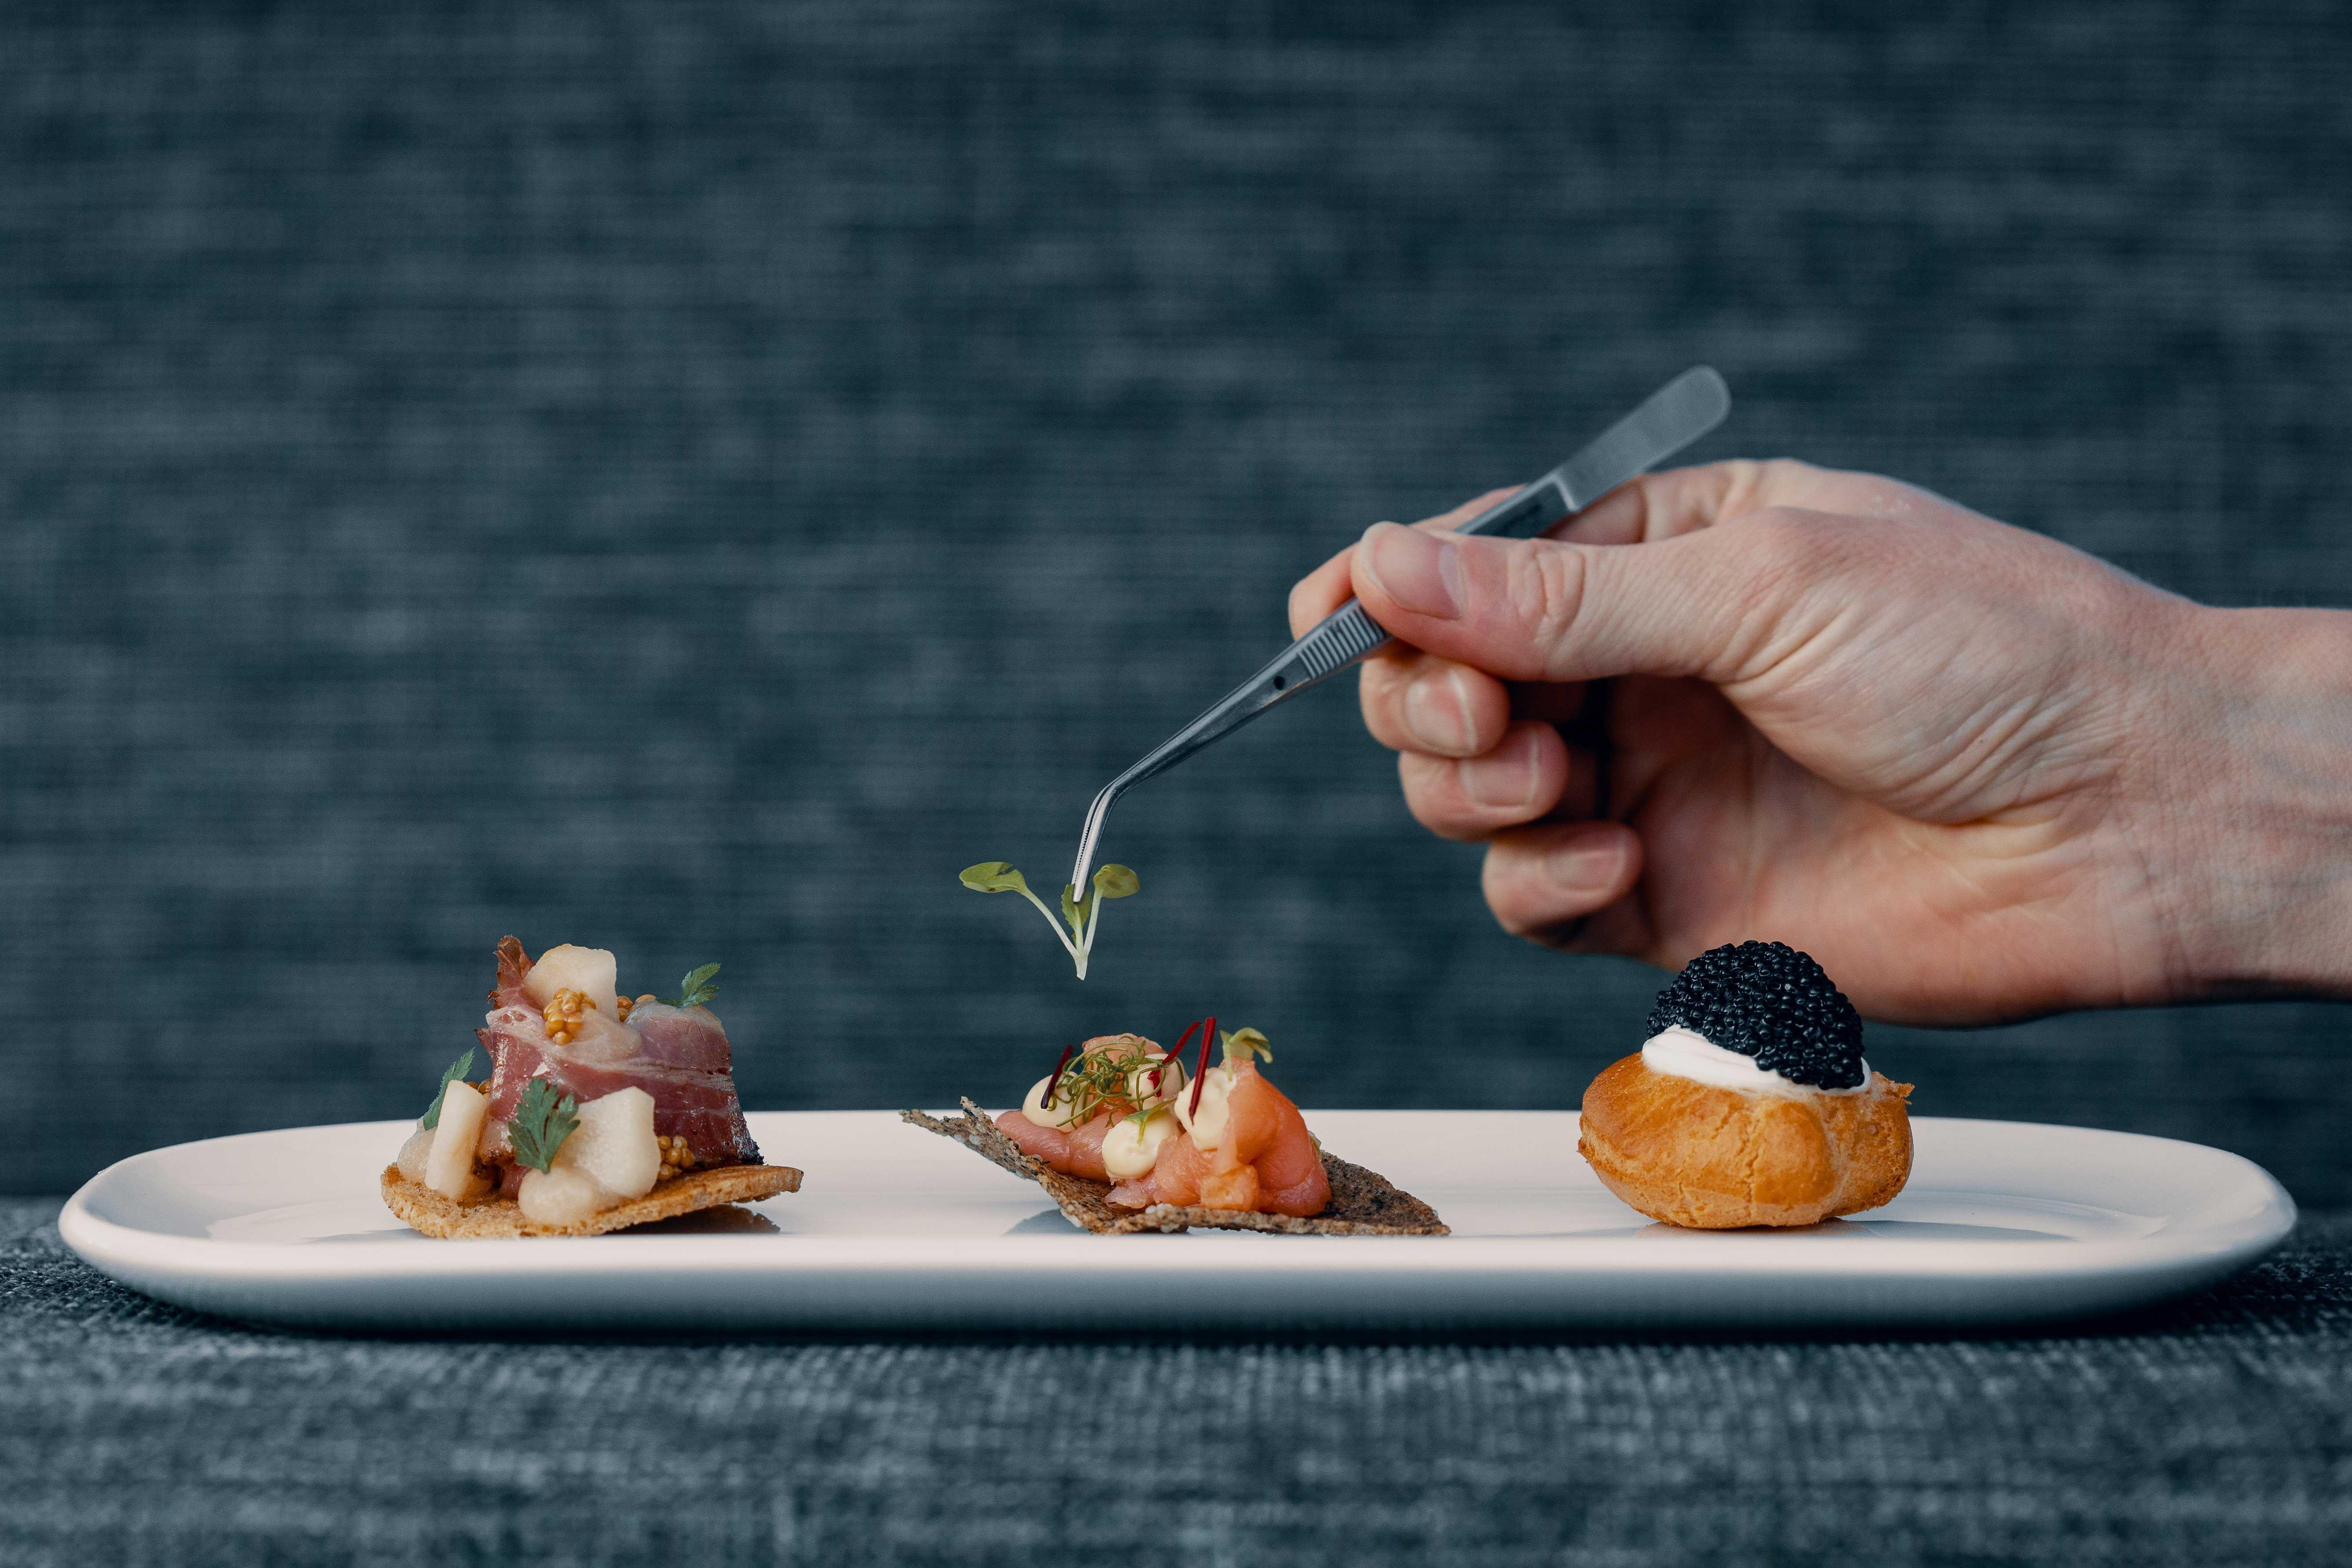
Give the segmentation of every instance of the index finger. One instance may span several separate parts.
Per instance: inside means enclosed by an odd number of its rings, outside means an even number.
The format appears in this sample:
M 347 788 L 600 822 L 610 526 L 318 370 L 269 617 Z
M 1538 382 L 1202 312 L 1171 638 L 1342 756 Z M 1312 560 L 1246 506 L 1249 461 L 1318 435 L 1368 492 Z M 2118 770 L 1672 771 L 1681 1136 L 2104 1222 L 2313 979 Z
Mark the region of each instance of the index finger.
M 1356 546 L 1352 543 L 1294 584 L 1288 598 L 1288 616 L 1293 637 L 1302 636 L 1353 596 L 1350 564 Z M 1475 498 L 1441 515 L 1419 521 L 1412 527 L 1430 531 L 1444 531 L 1515 492 L 1518 487 L 1506 487 Z

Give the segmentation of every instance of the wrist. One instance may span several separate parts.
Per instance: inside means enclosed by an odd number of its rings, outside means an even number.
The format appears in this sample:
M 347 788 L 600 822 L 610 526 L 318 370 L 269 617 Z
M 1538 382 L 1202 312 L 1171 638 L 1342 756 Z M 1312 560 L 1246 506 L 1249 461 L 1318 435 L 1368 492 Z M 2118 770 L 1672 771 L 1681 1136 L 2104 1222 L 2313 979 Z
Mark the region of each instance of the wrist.
M 2152 799 L 2160 803 L 2138 854 L 2166 933 L 2169 1000 L 2288 994 L 2352 996 L 2352 612 L 2308 610 L 2232 610 L 2185 605 L 2170 701 L 2158 708 L 2160 732 L 2146 737 Z

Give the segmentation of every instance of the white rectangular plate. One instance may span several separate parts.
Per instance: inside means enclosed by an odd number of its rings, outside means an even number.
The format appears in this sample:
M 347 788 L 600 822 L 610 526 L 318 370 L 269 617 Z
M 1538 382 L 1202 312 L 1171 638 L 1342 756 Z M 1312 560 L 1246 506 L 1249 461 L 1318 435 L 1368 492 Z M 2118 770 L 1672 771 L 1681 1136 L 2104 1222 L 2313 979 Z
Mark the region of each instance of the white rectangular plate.
M 1576 1152 L 1576 1116 L 1570 1112 L 1318 1111 L 1310 1121 L 1328 1146 L 1431 1203 L 1454 1231 L 1446 1238 L 1293 1237 L 1239 1233 L 1092 1237 L 1072 1229 L 1037 1188 L 887 1111 L 752 1113 L 749 1121 L 768 1160 L 804 1170 L 803 1190 L 734 1212 L 602 1237 L 445 1242 L 411 1233 L 382 1206 L 376 1181 L 413 1123 L 386 1121 L 246 1134 L 156 1150 L 109 1167 L 73 1197 L 59 1220 L 65 1241 L 104 1273 L 168 1302 L 244 1320 L 307 1327 L 450 1330 L 1192 1329 L 1738 1328 L 1994 1324 L 2132 1308 L 2220 1280 L 2275 1247 L 2294 1226 L 2293 1202 L 2264 1171 L 2238 1156 L 2194 1144 L 2102 1130 L 1916 1118 L 1916 1163 L 1908 1188 L 1886 1208 L 1800 1231 L 1691 1232 L 1652 1224 L 1604 1191 Z

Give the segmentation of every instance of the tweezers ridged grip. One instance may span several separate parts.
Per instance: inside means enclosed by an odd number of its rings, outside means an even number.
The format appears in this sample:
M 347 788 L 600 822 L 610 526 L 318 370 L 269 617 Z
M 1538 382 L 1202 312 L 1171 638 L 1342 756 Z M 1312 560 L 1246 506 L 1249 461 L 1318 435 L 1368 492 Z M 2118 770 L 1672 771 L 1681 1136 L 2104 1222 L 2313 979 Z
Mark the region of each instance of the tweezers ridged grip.
M 1301 685 L 1321 679 L 1387 641 L 1390 636 L 1358 603 L 1350 602 L 1313 629 L 1297 646 L 1293 668 L 1297 671 L 1291 683 Z

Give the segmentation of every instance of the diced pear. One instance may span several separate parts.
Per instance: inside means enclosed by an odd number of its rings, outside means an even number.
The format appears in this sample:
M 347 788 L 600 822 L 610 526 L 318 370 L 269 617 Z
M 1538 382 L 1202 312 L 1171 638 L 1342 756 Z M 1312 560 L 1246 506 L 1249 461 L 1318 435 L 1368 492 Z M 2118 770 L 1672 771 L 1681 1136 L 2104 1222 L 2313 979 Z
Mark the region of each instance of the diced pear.
M 563 944 L 549 949 L 523 977 L 522 993 L 535 1005 L 543 1007 L 561 989 L 583 993 L 609 1019 L 617 1016 L 616 994 L 617 967 L 614 956 L 610 951 Z
M 572 1226 L 613 1205 L 614 1200 L 592 1177 L 581 1171 L 558 1163 L 550 1171 L 527 1170 L 517 1195 L 522 1217 L 530 1223 L 554 1226 Z
M 425 1185 L 453 1200 L 465 1201 L 473 1184 L 476 1148 L 488 1103 L 487 1096 L 468 1084 L 454 1079 L 445 1087 L 438 1122 L 425 1164 Z
M 402 1146 L 394 1163 L 404 1178 L 420 1185 L 425 1183 L 427 1160 L 438 1130 L 425 1128 L 420 1123 Z
M 579 1126 L 568 1136 L 556 1155 L 555 1168 L 574 1170 L 588 1176 L 617 1201 L 643 1196 L 655 1184 L 662 1160 L 655 1131 L 655 1100 L 643 1089 L 625 1087 L 578 1107 Z

